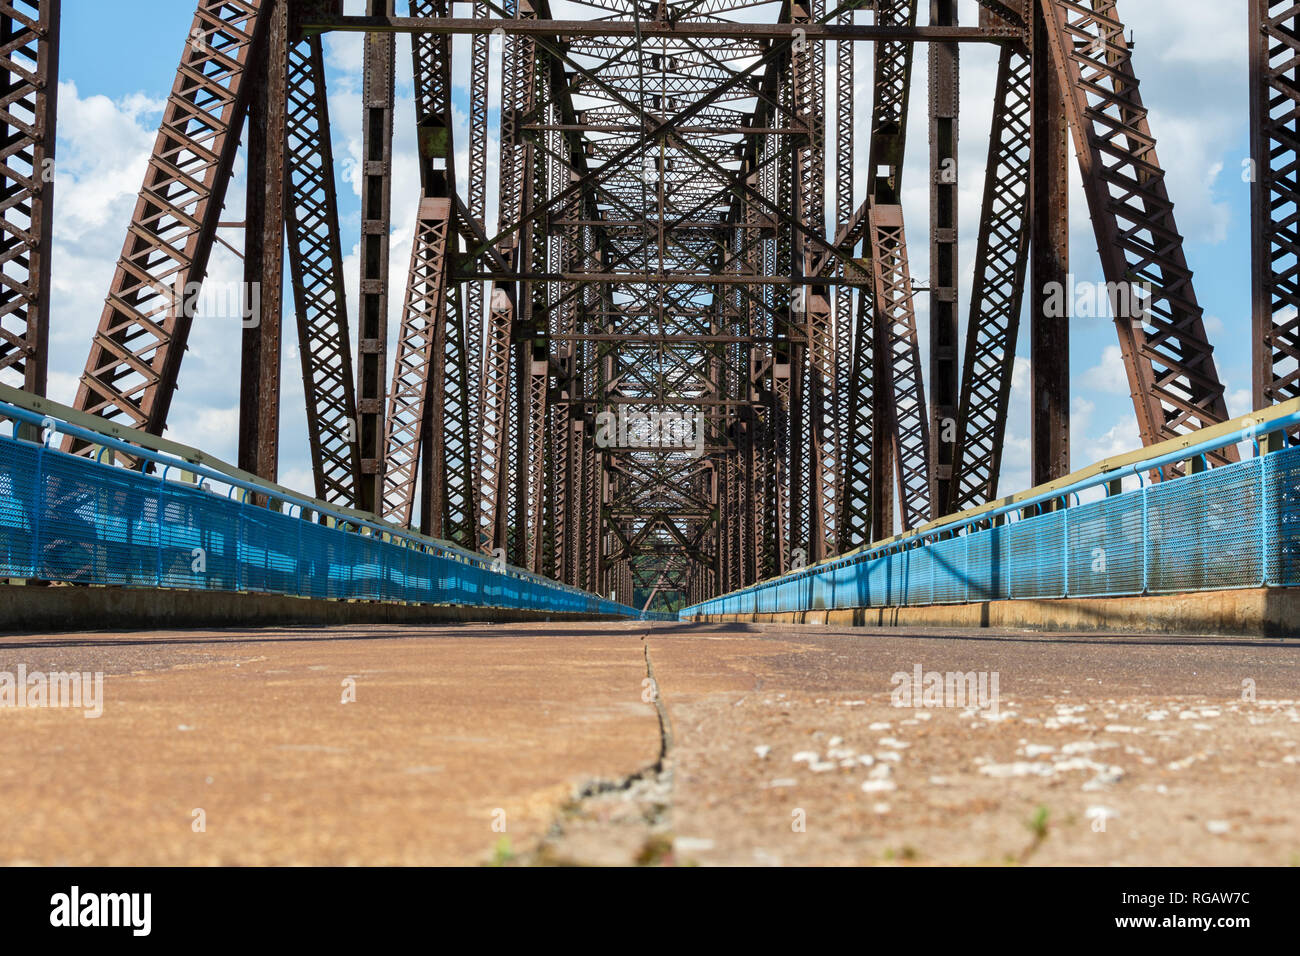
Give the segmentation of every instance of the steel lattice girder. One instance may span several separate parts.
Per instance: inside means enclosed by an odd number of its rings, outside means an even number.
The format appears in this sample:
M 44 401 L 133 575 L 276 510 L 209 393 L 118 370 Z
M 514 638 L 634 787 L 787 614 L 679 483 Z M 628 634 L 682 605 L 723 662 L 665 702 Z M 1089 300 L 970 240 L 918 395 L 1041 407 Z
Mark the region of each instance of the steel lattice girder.
M 265 35 L 267 5 L 257 0 L 202 0 L 198 6 L 128 232 L 77 394 L 75 408 L 158 435 L 163 431 L 191 323 L 199 285 L 206 270 L 247 107 L 248 91 L 245 76 L 255 44 Z M 72 451 L 84 445 L 69 438 L 64 448 Z
M 298 40 L 290 46 L 289 61 L 286 153 L 288 160 L 286 225 L 313 474 L 317 497 L 334 503 L 351 505 L 355 499 L 358 461 L 356 403 L 333 160 L 321 38 L 317 36 Z
M 1041 0 L 1048 18 L 1051 55 L 1065 90 L 1066 108 L 1077 149 L 1087 196 L 1143 442 L 1149 444 L 1228 419 L 1226 404 L 1194 289 L 1149 124 L 1114 0 Z M 1222 457 L 1235 460 L 1236 448 L 1228 448 Z
M 894 398 L 893 421 L 897 432 L 889 437 L 896 441 L 896 465 L 904 531 L 930 521 L 929 486 L 929 438 L 924 386 L 920 371 L 913 291 L 909 267 L 901 205 L 872 205 L 869 226 L 873 258 L 877 320 L 885 329 L 891 351 L 888 376 Z
M 1001 51 L 995 90 L 994 107 L 961 384 L 950 496 L 944 513 L 954 513 L 995 499 L 997 492 L 1026 275 L 1029 240 L 1028 206 L 1030 167 L 1030 59 L 1025 46 L 1008 44 Z
M 437 388 L 442 378 L 439 367 L 446 359 L 446 256 L 451 202 L 445 197 L 429 197 L 421 200 L 413 243 L 406 298 L 394 364 L 386 424 L 383 517 L 409 527 L 415 507 L 417 478 L 426 424 L 435 442 L 443 435 L 444 404 Z M 433 500 L 424 503 L 432 523 L 428 533 L 444 538 L 446 480 L 435 483 Z M 443 456 L 436 451 L 432 456 L 436 460 Z
M 1297 75 L 1300 71 L 1300 4 L 1290 0 L 1250 0 L 1251 129 L 1252 133 L 1253 403 L 1257 409 L 1300 396 L 1300 97 L 1297 92 Z
M 12 375 L 24 390 L 44 396 L 47 382 L 50 285 L 60 9 L 60 0 L 16 0 L 0 3 L 0 72 L 4 76 L 0 107 L 3 146 L 0 150 L 0 381 Z
M 892 533 L 892 459 L 898 431 L 893 421 L 892 349 L 888 327 L 878 320 L 878 308 L 871 293 L 864 291 L 859 297 L 852 339 L 853 351 L 848 381 L 849 397 L 841 502 L 838 511 L 841 523 L 840 550 L 848 550 Z M 901 185 L 913 52 L 912 43 L 878 43 L 875 56 L 872 116 L 868 163 L 868 196 L 851 219 L 842 225 L 836 240 L 854 247 L 867 229 L 871 203 L 896 203 Z M 877 16 L 892 24 L 915 24 L 918 0 L 890 0 L 877 5 Z

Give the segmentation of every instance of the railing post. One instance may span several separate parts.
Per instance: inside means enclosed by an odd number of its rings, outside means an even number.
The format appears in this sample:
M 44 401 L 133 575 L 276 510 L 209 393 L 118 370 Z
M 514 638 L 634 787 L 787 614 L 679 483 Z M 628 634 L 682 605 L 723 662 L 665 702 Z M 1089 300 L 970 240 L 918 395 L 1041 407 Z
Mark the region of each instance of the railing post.
M 1068 597 L 1070 592 L 1069 557 L 1070 552 L 1069 533 L 1069 508 L 1068 495 L 1062 499 L 1062 516 L 1063 530 L 1062 539 L 1063 543 L 1062 550 L 1063 576 L 1063 597 Z
M 32 490 L 32 529 L 31 552 L 28 570 L 32 579 L 40 578 L 40 568 L 38 563 L 41 552 L 41 539 L 43 534 L 44 488 L 44 464 L 45 446 L 43 440 L 36 447 L 35 481 Z
M 155 556 L 155 586 L 161 588 L 162 584 L 162 548 L 163 518 L 165 511 L 164 499 L 166 494 L 165 481 L 166 468 L 159 470 L 159 482 L 156 503 Z
M 1142 521 L 1142 589 L 1141 593 L 1145 595 L 1149 593 L 1149 524 L 1148 501 L 1148 485 L 1138 477 L 1141 482 L 1140 488 Z
M 1260 587 L 1268 587 L 1268 550 L 1269 546 L 1268 529 L 1268 499 L 1267 495 L 1265 463 L 1268 459 L 1267 453 L 1256 456 L 1259 470 L 1259 490 L 1260 506 L 1259 510 L 1261 553 Z

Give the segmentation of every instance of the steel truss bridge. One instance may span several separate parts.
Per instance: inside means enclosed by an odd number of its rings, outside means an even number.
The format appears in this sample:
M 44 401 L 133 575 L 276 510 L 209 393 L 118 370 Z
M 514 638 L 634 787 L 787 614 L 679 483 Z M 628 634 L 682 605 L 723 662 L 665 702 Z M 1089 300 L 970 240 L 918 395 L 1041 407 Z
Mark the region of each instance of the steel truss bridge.
M 956 0 L 657 0 L 367 0 L 366 16 L 346 16 L 332 0 L 199 0 L 177 71 L 74 405 L 111 426 L 162 436 L 203 282 L 241 145 L 248 159 L 243 275 L 260 312 L 242 335 L 239 468 L 272 482 L 278 474 L 282 313 L 296 322 L 316 497 L 638 607 L 696 603 L 996 499 L 1015 350 L 1026 313 L 1033 374 L 1033 481 L 1047 482 L 1068 472 L 1069 324 L 1049 300 L 1069 274 L 1068 163 L 1076 152 L 1143 442 L 1152 446 L 1226 421 L 1227 406 L 1116 0 L 978 0 L 978 21 L 958 24 Z M 0 0 L 0 126 L 0 379 L 39 396 L 46 392 L 60 0 Z M 1254 403 L 1258 409 L 1300 396 L 1297 170 L 1300 2 L 1249 0 L 1252 154 Z M 999 59 L 969 308 L 958 301 L 960 53 L 968 43 L 995 47 Z M 341 232 L 322 37 L 335 30 L 365 33 L 360 237 Z M 916 45 L 928 46 L 929 224 L 905 223 L 900 199 Z M 411 35 L 421 194 L 392 196 L 396 33 Z M 392 202 L 416 204 L 416 234 L 404 288 L 388 273 Z M 699 431 L 690 443 L 603 425 L 620 414 L 672 415 Z M 360 239 L 359 301 L 347 303 L 343 256 Z M 912 274 L 906 226 L 929 242 L 930 275 Z M 922 368 L 915 302 L 929 295 L 929 368 Z M 91 456 L 96 445 L 82 432 L 63 435 L 63 451 Z M 855 64 L 873 64 L 869 98 L 854 93 Z M 1208 468 L 1237 460 L 1231 444 L 1208 454 Z M 401 322 L 390 348 L 390 296 Z M 497 182 L 488 178 L 498 134 Z

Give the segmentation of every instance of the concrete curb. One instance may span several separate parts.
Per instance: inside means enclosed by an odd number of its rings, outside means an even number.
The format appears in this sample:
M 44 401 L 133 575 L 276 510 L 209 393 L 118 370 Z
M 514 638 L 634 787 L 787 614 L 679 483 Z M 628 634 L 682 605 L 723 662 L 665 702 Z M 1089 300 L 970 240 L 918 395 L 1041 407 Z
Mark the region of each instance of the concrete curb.
M 920 607 L 865 608 L 743 615 L 698 615 L 692 620 L 704 622 L 756 622 L 881 627 L 935 627 L 1031 629 L 1042 631 L 1106 631 L 1291 638 L 1300 636 L 1300 588 L 1258 588 L 1135 597 L 997 601 Z
M 267 594 L 188 590 L 66 586 L 0 585 L 0 633 L 243 626 L 382 624 L 430 625 L 479 622 L 568 621 L 614 620 L 608 616 L 452 605 L 409 605 L 389 603 L 322 600 Z

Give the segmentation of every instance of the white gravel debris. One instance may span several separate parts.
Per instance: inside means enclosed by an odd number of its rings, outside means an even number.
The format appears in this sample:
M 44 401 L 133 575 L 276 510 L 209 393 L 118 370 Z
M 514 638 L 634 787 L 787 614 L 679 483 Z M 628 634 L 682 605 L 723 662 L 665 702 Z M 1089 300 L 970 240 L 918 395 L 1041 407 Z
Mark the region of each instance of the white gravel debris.
M 1092 791 L 1104 789 L 1120 782 L 1124 777 L 1124 772 L 1122 768 L 1115 766 L 1110 766 L 1085 783 L 1082 788 L 1085 791 Z
M 882 780 L 892 778 L 893 771 L 892 767 L 887 764 L 880 764 L 872 769 L 868 775 L 868 779 L 877 780 Z
M 1231 825 L 1228 821 L 1218 820 L 1208 820 L 1205 825 L 1208 832 L 1217 835 L 1227 834 L 1231 829 Z
M 1138 732 L 1132 727 L 1127 725 L 1117 724 L 1108 724 L 1102 729 L 1107 733 L 1133 733 Z
M 1168 715 L 1168 711 L 1163 710 L 1150 711 L 1146 716 L 1147 721 L 1161 721 L 1167 719 Z
M 868 727 L 869 730 L 874 731 L 890 730 L 891 726 L 890 722 L 873 722 Z
M 1018 751 L 1019 754 L 1027 757 L 1032 758 L 1054 753 L 1056 752 L 1056 748 L 1050 745 L 1028 744 Z
M 819 753 L 812 751 L 800 751 L 793 755 L 792 761 L 797 763 L 801 762 L 812 763 L 817 762 L 819 758 Z
M 1104 741 L 1100 742 L 1088 740 L 1070 742 L 1062 746 L 1061 753 L 1069 755 L 1096 752 L 1094 751 L 1113 748 L 1118 744 Z
M 863 782 L 861 788 L 863 792 L 871 793 L 876 792 L 887 792 L 897 790 L 896 784 L 892 781 L 888 780 L 868 780 Z
M 1034 776 L 1050 776 L 1055 773 L 1055 768 L 1051 763 L 1039 761 L 1018 761 L 1008 764 L 985 764 L 979 768 L 981 773 L 996 778 L 1004 778 Z
M 908 748 L 911 745 L 893 737 L 886 737 L 879 740 L 879 745 L 899 750 Z

